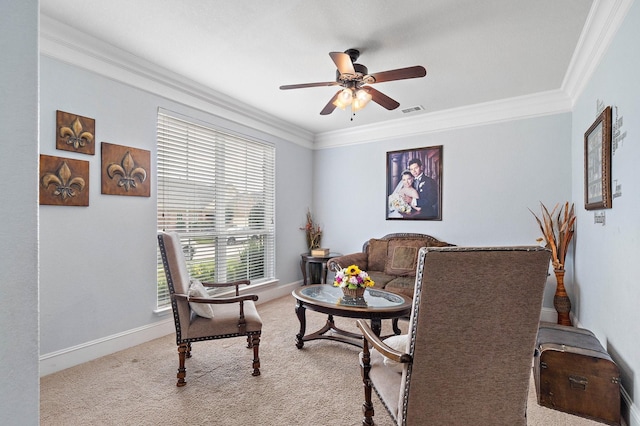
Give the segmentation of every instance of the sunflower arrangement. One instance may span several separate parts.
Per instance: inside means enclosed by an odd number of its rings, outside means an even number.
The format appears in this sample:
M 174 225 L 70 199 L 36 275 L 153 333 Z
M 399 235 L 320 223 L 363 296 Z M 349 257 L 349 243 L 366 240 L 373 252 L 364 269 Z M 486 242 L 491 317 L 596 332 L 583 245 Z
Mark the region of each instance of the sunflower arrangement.
M 361 270 L 357 265 L 351 265 L 346 268 L 342 268 L 336 272 L 333 285 L 337 287 L 353 289 L 370 287 L 374 286 L 374 282 L 365 271 Z
M 567 202 L 558 210 L 557 216 L 554 216 L 560 204 L 557 204 L 550 213 L 543 203 L 541 203 L 542 219 L 530 210 L 534 216 L 544 236 L 537 239 L 540 243 L 544 242 L 546 247 L 552 251 L 552 264 L 554 269 L 559 270 L 564 270 L 565 260 L 569 245 L 574 234 L 574 226 L 576 219 L 574 211 L 574 205 Z

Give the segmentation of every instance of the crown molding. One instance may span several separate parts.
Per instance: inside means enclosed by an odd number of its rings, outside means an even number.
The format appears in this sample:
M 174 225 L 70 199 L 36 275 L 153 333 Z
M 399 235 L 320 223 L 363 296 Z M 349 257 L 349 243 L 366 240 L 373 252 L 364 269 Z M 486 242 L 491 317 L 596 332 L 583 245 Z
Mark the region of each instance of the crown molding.
M 560 89 L 524 96 L 456 108 L 413 117 L 407 117 L 380 124 L 369 125 L 351 129 L 317 134 L 315 138 L 315 148 L 320 149 L 378 141 L 415 135 L 519 119 L 523 119 L 572 111 L 577 99 L 581 94 L 618 30 L 634 0 L 594 0 Z
M 323 133 L 316 135 L 315 149 L 319 149 L 358 144 L 423 134 L 468 127 L 568 112 L 571 110 L 571 100 L 563 90 L 557 90 L 544 92 L 513 98 L 477 104 L 410 117 L 403 118 L 379 124 L 358 127 L 354 129 Z
M 45 15 L 40 16 L 40 50 L 42 54 L 175 101 L 289 141 L 310 149 L 320 149 L 371 142 L 447 130 L 561 113 L 570 112 L 600 62 L 632 4 L 634 0 L 594 0 L 560 89 L 512 98 L 466 106 L 343 130 L 315 134 L 183 77 L 65 25 Z
M 56 20 L 41 14 L 40 19 L 40 53 L 61 61 L 186 105 L 231 121 L 309 148 L 313 148 L 314 137 L 313 133 L 236 100 L 160 67 L 93 37 L 62 24 Z
M 572 107 L 583 91 L 616 34 L 633 3 L 633 0 L 595 0 L 592 6 L 584 26 L 568 68 L 561 87 L 569 96 L 572 100 Z

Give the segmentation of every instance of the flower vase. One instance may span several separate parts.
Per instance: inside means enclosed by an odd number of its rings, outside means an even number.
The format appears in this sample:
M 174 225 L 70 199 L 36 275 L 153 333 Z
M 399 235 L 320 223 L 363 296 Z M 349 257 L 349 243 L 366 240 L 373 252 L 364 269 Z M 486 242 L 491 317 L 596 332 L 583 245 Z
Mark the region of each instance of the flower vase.
M 322 233 L 319 233 L 314 236 L 313 236 L 309 234 L 307 236 L 307 243 L 309 248 L 309 252 L 310 254 L 313 249 L 321 248 Z
M 557 312 L 557 324 L 563 325 L 572 326 L 572 322 L 570 318 L 571 302 L 564 286 L 564 279 L 565 269 L 554 269 L 557 283 L 554 299 L 554 306 Z
M 355 289 L 351 289 L 346 286 L 347 287 L 342 287 L 343 293 L 345 296 L 355 298 L 360 298 L 364 297 L 364 293 L 365 289 L 364 287 L 358 287 Z

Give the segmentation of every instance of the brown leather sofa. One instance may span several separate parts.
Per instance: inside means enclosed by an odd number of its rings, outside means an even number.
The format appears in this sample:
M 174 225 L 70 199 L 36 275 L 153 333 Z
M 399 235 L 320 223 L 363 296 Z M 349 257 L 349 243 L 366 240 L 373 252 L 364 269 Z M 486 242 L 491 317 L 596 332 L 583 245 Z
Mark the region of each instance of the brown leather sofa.
M 379 238 L 372 238 L 364 243 L 362 252 L 350 254 L 332 258 L 328 261 L 327 266 L 330 271 L 335 272 L 341 268 L 355 264 L 361 269 L 366 271 L 375 282 L 374 288 L 383 289 L 392 292 L 409 296 L 413 296 L 419 247 L 444 247 L 453 245 L 426 234 L 412 233 L 392 233 Z

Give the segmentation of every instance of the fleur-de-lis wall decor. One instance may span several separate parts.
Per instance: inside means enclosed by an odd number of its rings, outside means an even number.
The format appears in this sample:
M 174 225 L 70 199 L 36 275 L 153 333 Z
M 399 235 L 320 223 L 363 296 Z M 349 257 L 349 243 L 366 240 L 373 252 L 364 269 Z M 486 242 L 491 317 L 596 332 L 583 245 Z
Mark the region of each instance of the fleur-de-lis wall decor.
M 57 130 L 56 145 L 57 149 L 70 151 L 93 155 L 95 154 L 95 120 L 93 119 L 61 111 L 57 110 L 56 115 Z
M 89 206 L 89 162 L 80 160 L 44 155 L 40 155 L 40 205 Z
M 117 195 L 139 196 L 150 197 L 150 181 L 149 177 L 150 161 L 150 151 L 102 142 L 101 146 L 102 156 L 102 194 Z
M 128 192 L 130 188 L 136 188 L 136 178 L 141 183 L 145 182 L 147 175 L 145 169 L 141 167 L 137 167 L 129 151 L 127 151 L 120 164 L 112 163 L 107 166 L 107 173 L 110 179 L 117 180 L 117 185 L 124 188 Z

